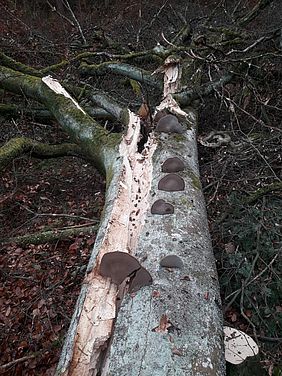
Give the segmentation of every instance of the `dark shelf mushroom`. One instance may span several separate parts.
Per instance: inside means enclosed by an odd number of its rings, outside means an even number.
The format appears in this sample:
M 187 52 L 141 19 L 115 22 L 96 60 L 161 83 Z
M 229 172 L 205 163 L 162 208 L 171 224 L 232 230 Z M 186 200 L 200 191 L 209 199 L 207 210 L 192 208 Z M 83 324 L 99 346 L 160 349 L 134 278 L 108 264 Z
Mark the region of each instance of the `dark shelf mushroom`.
M 162 215 L 169 214 L 173 214 L 174 212 L 174 207 L 172 204 L 168 203 L 161 199 L 155 201 L 152 206 L 151 209 L 151 213 L 154 214 Z
M 156 123 L 163 117 L 169 114 L 168 113 L 166 110 L 161 110 L 157 112 L 154 118 L 154 120 Z
M 180 257 L 179 257 L 175 255 L 169 255 L 165 257 L 160 261 L 160 265 L 163 267 L 172 268 L 183 268 L 183 262 Z
M 141 268 L 140 263 L 132 256 L 127 253 L 123 252 L 115 251 L 117 252 L 110 252 L 105 254 L 102 258 L 100 266 L 100 274 L 105 277 L 110 277 L 113 282 L 119 285 L 123 280 L 132 274 L 132 273 Z
M 162 172 L 170 173 L 175 172 L 183 171 L 185 167 L 185 166 L 183 161 L 177 157 L 171 157 L 173 158 L 169 158 L 163 163 L 161 168 Z
M 136 273 L 134 277 L 132 279 L 129 286 L 129 292 L 135 292 L 141 288 L 141 287 L 149 285 L 152 283 L 152 278 L 150 274 L 145 268 L 141 267 Z
M 159 182 L 158 184 L 158 188 L 159 190 L 168 191 L 183 191 L 185 187 L 185 185 L 184 181 L 181 177 L 176 174 L 170 173 L 162 178 Z
M 180 133 L 180 134 L 184 132 L 184 128 L 182 126 L 179 122 L 176 116 L 170 114 L 162 117 L 161 117 L 156 126 L 156 130 L 157 132 L 172 133 Z

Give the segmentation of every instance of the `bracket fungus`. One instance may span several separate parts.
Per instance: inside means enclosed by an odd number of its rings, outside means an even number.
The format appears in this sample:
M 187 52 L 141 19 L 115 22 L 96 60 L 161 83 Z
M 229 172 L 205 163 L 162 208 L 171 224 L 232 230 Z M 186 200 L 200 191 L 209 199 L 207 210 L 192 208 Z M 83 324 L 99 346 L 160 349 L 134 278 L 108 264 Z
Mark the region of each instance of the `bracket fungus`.
M 149 285 L 152 283 L 152 278 L 150 274 L 145 268 L 141 267 L 136 273 L 134 277 L 132 279 L 129 286 L 129 292 L 134 292 L 138 291 L 141 287 Z
M 185 167 L 185 166 L 183 161 L 177 157 L 171 157 L 173 158 L 169 158 L 163 163 L 161 168 L 162 172 L 170 173 L 175 172 L 183 171 Z
M 141 267 L 140 263 L 132 256 L 127 253 L 123 252 L 115 251 L 117 252 L 109 252 L 105 254 L 102 258 L 100 266 L 100 274 L 105 277 L 110 277 L 113 282 L 119 285 L 123 281 L 129 276 Z
M 112 282 L 119 285 L 128 277 L 132 277 L 130 283 L 129 292 L 134 292 L 143 286 L 148 285 L 152 283 L 152 278 L 149 272 L 144 268 L 140 264 L 137 259 L 127 253 L 123 252 L 116 251 L 106 253 L 102 258 L 100 265 L 100 273 L 102 276 L 111 278 Z
M 184 181 L 181 177 L 176 174 L 170 173 L 162 178 L 159 182 L 158 184 L 158 188 L 159 190 L 168 191 L 183 191 L 185 187 L 185 185 Z
M 155 114 L 154 119 L 155 123 L 156 123 L 163 117 L 169 114 L 167 110 L 164 109 L 159 111 Z
M 169 214 L 173 214 L 174 212 L 174 207 L 172 204 L 168 203 L 161 199 L 155 201 L 152 206 L 151 209 L 151 213 L 154 214 L 162 215 Z
M 172 115 L 169 114 L 162 117 L 160 119 L 157 123 L 156 127 L 156 131 L 158 132 L 171 133 L 184 133 L 184 129 L 180 123 L 179 122 L 176 116 Z
M 160 261 L 160 265 L 163 267 L 170 268 L 179 268 L 179 269 L 183 268 L 184 265 L 183 262 L 180 257 L 179 257 L 175 255 L 169 255 L 165 257 Z

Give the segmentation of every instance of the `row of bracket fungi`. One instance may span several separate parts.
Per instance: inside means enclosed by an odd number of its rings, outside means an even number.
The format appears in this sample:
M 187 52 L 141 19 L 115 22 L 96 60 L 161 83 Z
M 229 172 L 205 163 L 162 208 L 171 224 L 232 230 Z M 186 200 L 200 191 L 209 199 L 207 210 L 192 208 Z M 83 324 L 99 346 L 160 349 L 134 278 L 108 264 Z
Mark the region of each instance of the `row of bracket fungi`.
M 135 292 L 142 287 L 152 283 L 152 278 L 150 274 L 139 262 L 136 258 L 124 252 L 116 251 L 106 253 L 102 258 L 100 265 L 100 274 L 105 277 L 110 277 L 113 283 L 119 285 L 127 279 L 129 279 L 128 292 Z M 158 182 L 158 189 L 161 190 L 171 192 L 184 190 L 185 186 L 184 180 L 176 173 L 184 170 L 185 166 L 182 160 L 177 157 L 168 158 L 162 165 L 161 171 L 167 174 Z M 176 116 L 160 111 L 154 119 L 157 120 L 156 131 L 160 133 L 182 133 L 185 131 Z M 172 204 L 168 203 L 161 199 L 159 199 L 152 204 L 151 213 L 161 215 L 170 214 L 174 214 L 174 208 Z M 168 268 L 183 268 L 183 262 L 177 255 L 169 255 L 160 260 L 160 266 Z
M 169 192 L 182 191 L 185 189 L 185 184 L 183 178 L 176 174 L 176 173 L 184 170 L 185 168 L 184 162 L 178 157 L 172 157 L 165 160 L 161 167 L 161 171 L 167 174 L 159 181 L 158 185 L 158 189 L 160 190 Z M 156 131 L 170 134 L 173 133 L 178 133 L 182 134 L 184 130 L 182 126 L 179 122 L 176 116 L 169 114 L 160 118 L 158 122 L 156 127 Z M 161 199 L 159 199 L 152 204 L 151 211 L 152 214 L 162 215 L 173 214 L 174 212 L 174 206 L 171 204 Z M 183 268 L 183 262 L 178 256 L 174 255 L 169 255 L 160 260 L 160 266 L 168 268 Z
M 169 173 L 161 179 L 158 184 L 158 189 L 165 191 L 183 191 L 185 187 L 184 180 L 178 175 L 174 173 L 178 172 L 183 171 L 185 167 L 183 161 L 177 157 L 173 157 L 167 159 L 163 164 L 161 168 L 162 172 Z M 156 117 L 160 117 L 156 126 L 156 131 L 166 133 L 183 133 L 184 131 L 183 127 L 179 122 L 176 116 L 169 114 L 161 116 L 163 114 L 157 114 Z M 151 213 L 161 215 L 170 214 L 174 214 L 174 207 L 170 204 L 161 199 L 155 201 L 151 208 Z

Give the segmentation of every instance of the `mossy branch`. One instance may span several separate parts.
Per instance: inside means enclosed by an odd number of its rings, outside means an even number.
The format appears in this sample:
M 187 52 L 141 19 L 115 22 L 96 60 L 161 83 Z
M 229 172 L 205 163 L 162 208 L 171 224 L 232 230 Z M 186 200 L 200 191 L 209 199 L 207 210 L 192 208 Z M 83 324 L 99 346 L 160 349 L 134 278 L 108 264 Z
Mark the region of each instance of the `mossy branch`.
M 11 118 L 17 118 L 21 117 L 25 115 L 39 121 L 49 122 L 54 119 L 54 118 L 51 113 L 47 110 L 43 108 L 28 108 L 21 105 L 4 104 L 0 104 L 0 116 L 1 116 L 8 119 Z
M 26 74 L 31 75 L 38 77 L 43 77 L 43 73 L 36 69 L 28 66 L 15 60 L 10 57 L 6 55 L 2 52 L 0 52 L 0 64 L 7 67 L 12 69 Z
M 97 57 L 104 57 L 112 62 L 117 61 L 121 62 L 133 60 L 140 60 L 142 61 L 150 59 L 150 61 L 155 61 L 159 63 L 163 62 L 165 58 L 173 54 L 186 50 L 187 47 L 182 46 L 178 47 L 167 48 L 159 44 L 153 48 L 148 50 L 138 51 L 132 51 L 127 53 L 119 54 L 113 54 L 105 51 L 99 52 L 84 52 L 79 54 L 71 60 L 74 61 L 85 59 L 94 59 Z M 187 27 L 186 25 L 180 32 L 184 38 L 184 35 L 189 34 Z
M 111 134 L 84 111 L 73 98 L 69 97 L 60 84 L 50 78 L 46 78 L 50 84 L 48 85 L 39 78 L 21 73 L 5 67 L 0 66 L 0 87 L 19 94 L 23 94 L 33 99 L 41 101 L 54 116 L 62 127 L 69 135 L 72 141 L 81 146 L 87 156 L 101 173 L 105 173 L 105 162 L 111 150 L 112 152 L 120 142 L 121 135 Z M 60 88 L 58 93 L 54 86 Z
M 12 160 L 24 154 L 30 153 L 33 156 L 39 158 L 55 158 L 65 156 L 84 156 L 79 146 L 75 144 L 66 143 L 58 145 L 50 145 L 38 142 L 26 137 L 22 137 L 20 138 L 13 138 L 0 148 L 0 171 L 4 170 L 9 164 Z
M 118 101 L 109 95 L 100 90 L 96 89 L 90 85 L 86 85 L 82 88 L 66 83 L 64 85 L 68 91 L 76 97 L 76 98 L 81 97 L 85 98 L 90 101 L 96 106 L 99 107 L 95 109 L 90 107 L 84 106 L 85 111 L 90 115 L 94 117 L 101 118 L 108 118 L 112 120 L 116 120 L 124 123 L 124 114 L 128 112 L 126 108 L 121 105 Z
M 56 64 L 51 65 L 47 67 L 40 69 L 39 73 L 43 76 L 47 74 L 55 72 L 70 64 L 71 63 L 67 60 L 62 60 L 62 61 Z
M 89 65 L 83 61 L 79 68 L 80 73 L 84 75 L 102 75 L 106 73 L 112 73 L 133 79 L 137 81 L 162 90 L 162 83 L 157 79 L 149 72 L 140 68 L 134 67 L 130 65 L 125 63 L 115 62 L 106 62 L 99 64 L 93 64 Z
M 8 119 L 11 118 L 18 118 L 23 116 L 23 115 L 37 121 L 41 121 L 49 123 L 50 121 L 55 120 L 55 118 L 50 111 L 46 110 L 48 109 L 33 107 L 29 108 L 22 105 L 0 104 L 0 116 Z M 85 111 L 92 117 L 96 119 L 111 120 L 115 120 L 116 118 L 104 109 L 90 106 L 84 106 Z
M 96 233 L 99 225 L 91 225 L 93 226 L 81 227 L 76 227 L 67 229 L 59 230 L 61 229 L 56 229 L 48 231 L 43 231 L 16 237 L 4 239 L 0 239 L 0 244 L 14 243 L 21 246 L 25 246 L 31 244 L 37 245 L 40 244 L 56 241 L 65 239 L 69 237 Z
M 222 88 L 225 85 L 230 82 L 234 79 L 234 74 L 232 73 L 228 73 L 217 80 L 212 82 L 210 82 L 201 86 L 196 89 L 190 89 L 184 90 L 178 93 L 174 94 L 174 97 L 176 100 L 180 105 L 181 106 L 185 106 L 189 105 L 194 101 L 198 99 L 202 99 L 204 97 L 209 95 L 218 89 Z
M 126 108 L 122 107 L 116 100 L 109 95 L 102 92 L 93 88 L 89 85 L 85 91 L 85 96 L 93 103 L 104 110 L 118 121 L 120 121 L 124 124 L 124 114 L 128 112 Z M 127 126 L 127 121 L 126 124 Z

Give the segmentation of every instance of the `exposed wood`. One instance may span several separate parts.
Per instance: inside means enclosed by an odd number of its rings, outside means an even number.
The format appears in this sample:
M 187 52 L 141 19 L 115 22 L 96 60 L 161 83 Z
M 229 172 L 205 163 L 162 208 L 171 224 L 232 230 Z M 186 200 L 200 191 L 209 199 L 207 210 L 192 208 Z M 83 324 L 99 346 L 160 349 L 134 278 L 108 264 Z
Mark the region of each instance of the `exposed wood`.
M 225 372 L 221 306 L 216 271 L 209 233 L 204 201 L 199 176 L 196 139 L 197 113 L 191 108 L 181 109 L 176 101 L 181 77 L 181 68 L 178 60 L 173 58 L 167 60 L 162 68 L 164 75 L 164 98 L 156 111 L 167 111 L 175 116 L 183 131 L 176 133 L 151 132 L 142 152 L 138 152 L 141 124 L 138 116 L 103 98 L 96 101 L 104 108 L 127 125 L 127 133 L 123 137 L 108 132 L 92 119 L 56 80 L 46 76 L 43 80 L 0 66 L 0 82 L 3 87 L 39 100 L 45 105 L 77 144 L 83 147 L 84 151 L 101 171 L 106 173 L 107 183 L 106 201 L 102 221 L 88 266 L 86 275 L 57 368 L 57 375 L 111 375 L 130 376 L 169 375 L 190 376 L 207 375 L 223 376 Z M 126 294 L 126 284 L 119 289 L 109 278 L 102 277 L 99 270 L 100 261 L 105 253 L 117 251 L 131 253 L 153 276 L 153 284 L 133 294 Z M 158 190 L 160 180 L 166 173 L 161 170 L 167 158 L 181 158 L 185 170 L 177 172 L 184 184 L 178 192 Z M 151 214 L 151 207 L 155 201 L 161 199 L 172 205 L 174 210 L 167 215 Z M 168 268 L 159 264 L 165 256 L 175 256 L 179 262 L 177 268 Z M 123 298 L 118 312 L 117 297 Z
M 208 228 L 205 206 L 200 184 L 197 157 L 196 134 L 197 118 L 193 109 L 181 110 L 171 94 L 177 89 L 177 84 L 170 77 L 181 77 L 172 68 L 177 69 L 177 61 L 165 74 L 164 89 L 167 95 L 157 110 L 167 110 L 176 115 L 186 131 L 182 134 L 151 133 L 142 153 L 137 152 L 140 129 L 140 119 L 129 111 L 128 132 L 121 142 L 117 157 L 108 162 L 112 179 L 108 186 L 104 215 L 88 268 L 88 274 L 81 292 L 57 370 L 57 375 L 117 375 L 121 376 L 142 375 L 210 375 L 223 376 L 225 372 L 221 307 L 216 270 Z M 116 308 L 117 286 L 99 274 L 99 264 L 103 254 L 114 251 L 131 252 L 153 276 L 153 284 L 131 295 L 125 295 L 118 313 Z M 158 182 L 165 174 L 160 170 L 165 160 L 172 157 L 179 157 L 184 163 L 184 171 L 179 172 L 185 183 L 185 190 L 178 192 L 158 191 Z M 174 213 L 166 216 L 151 214 L 150 207 L 159 198 L 174 205 Z M 171 269 L 160 266 L 160 260 L 172 254 L 179 257 L 181 269 Z
M 100 276 L 99 269 L 99 263 L 104 254 L 108 252 L 118 251 L 131 253 L 134 249 L 138 240 L 138 236 L 143 225 L 145 215 L 149 209 L 148 195 L 150 190 L 152 163 L 151 159 L 155 149 L 155 143 L 153 138 L 149 140 L 147 147 L 141 155 L 136 151 L 140 133 L 140 119 L 129 111 L 129 118 L 128 131 L 120 145 L 119 152 L 120 159 L 112 165 L 113 178 L 107 191 L 106 210 L 88 268 L 88 274 L 84 283 L 84 287 L 70 329 L 57 372 L 64 375 L 80 375 L 97 374 L 101 366 L 101 357 L 112 334 L 112 330 L 116 313 L 117 286 L 108 279 Z

